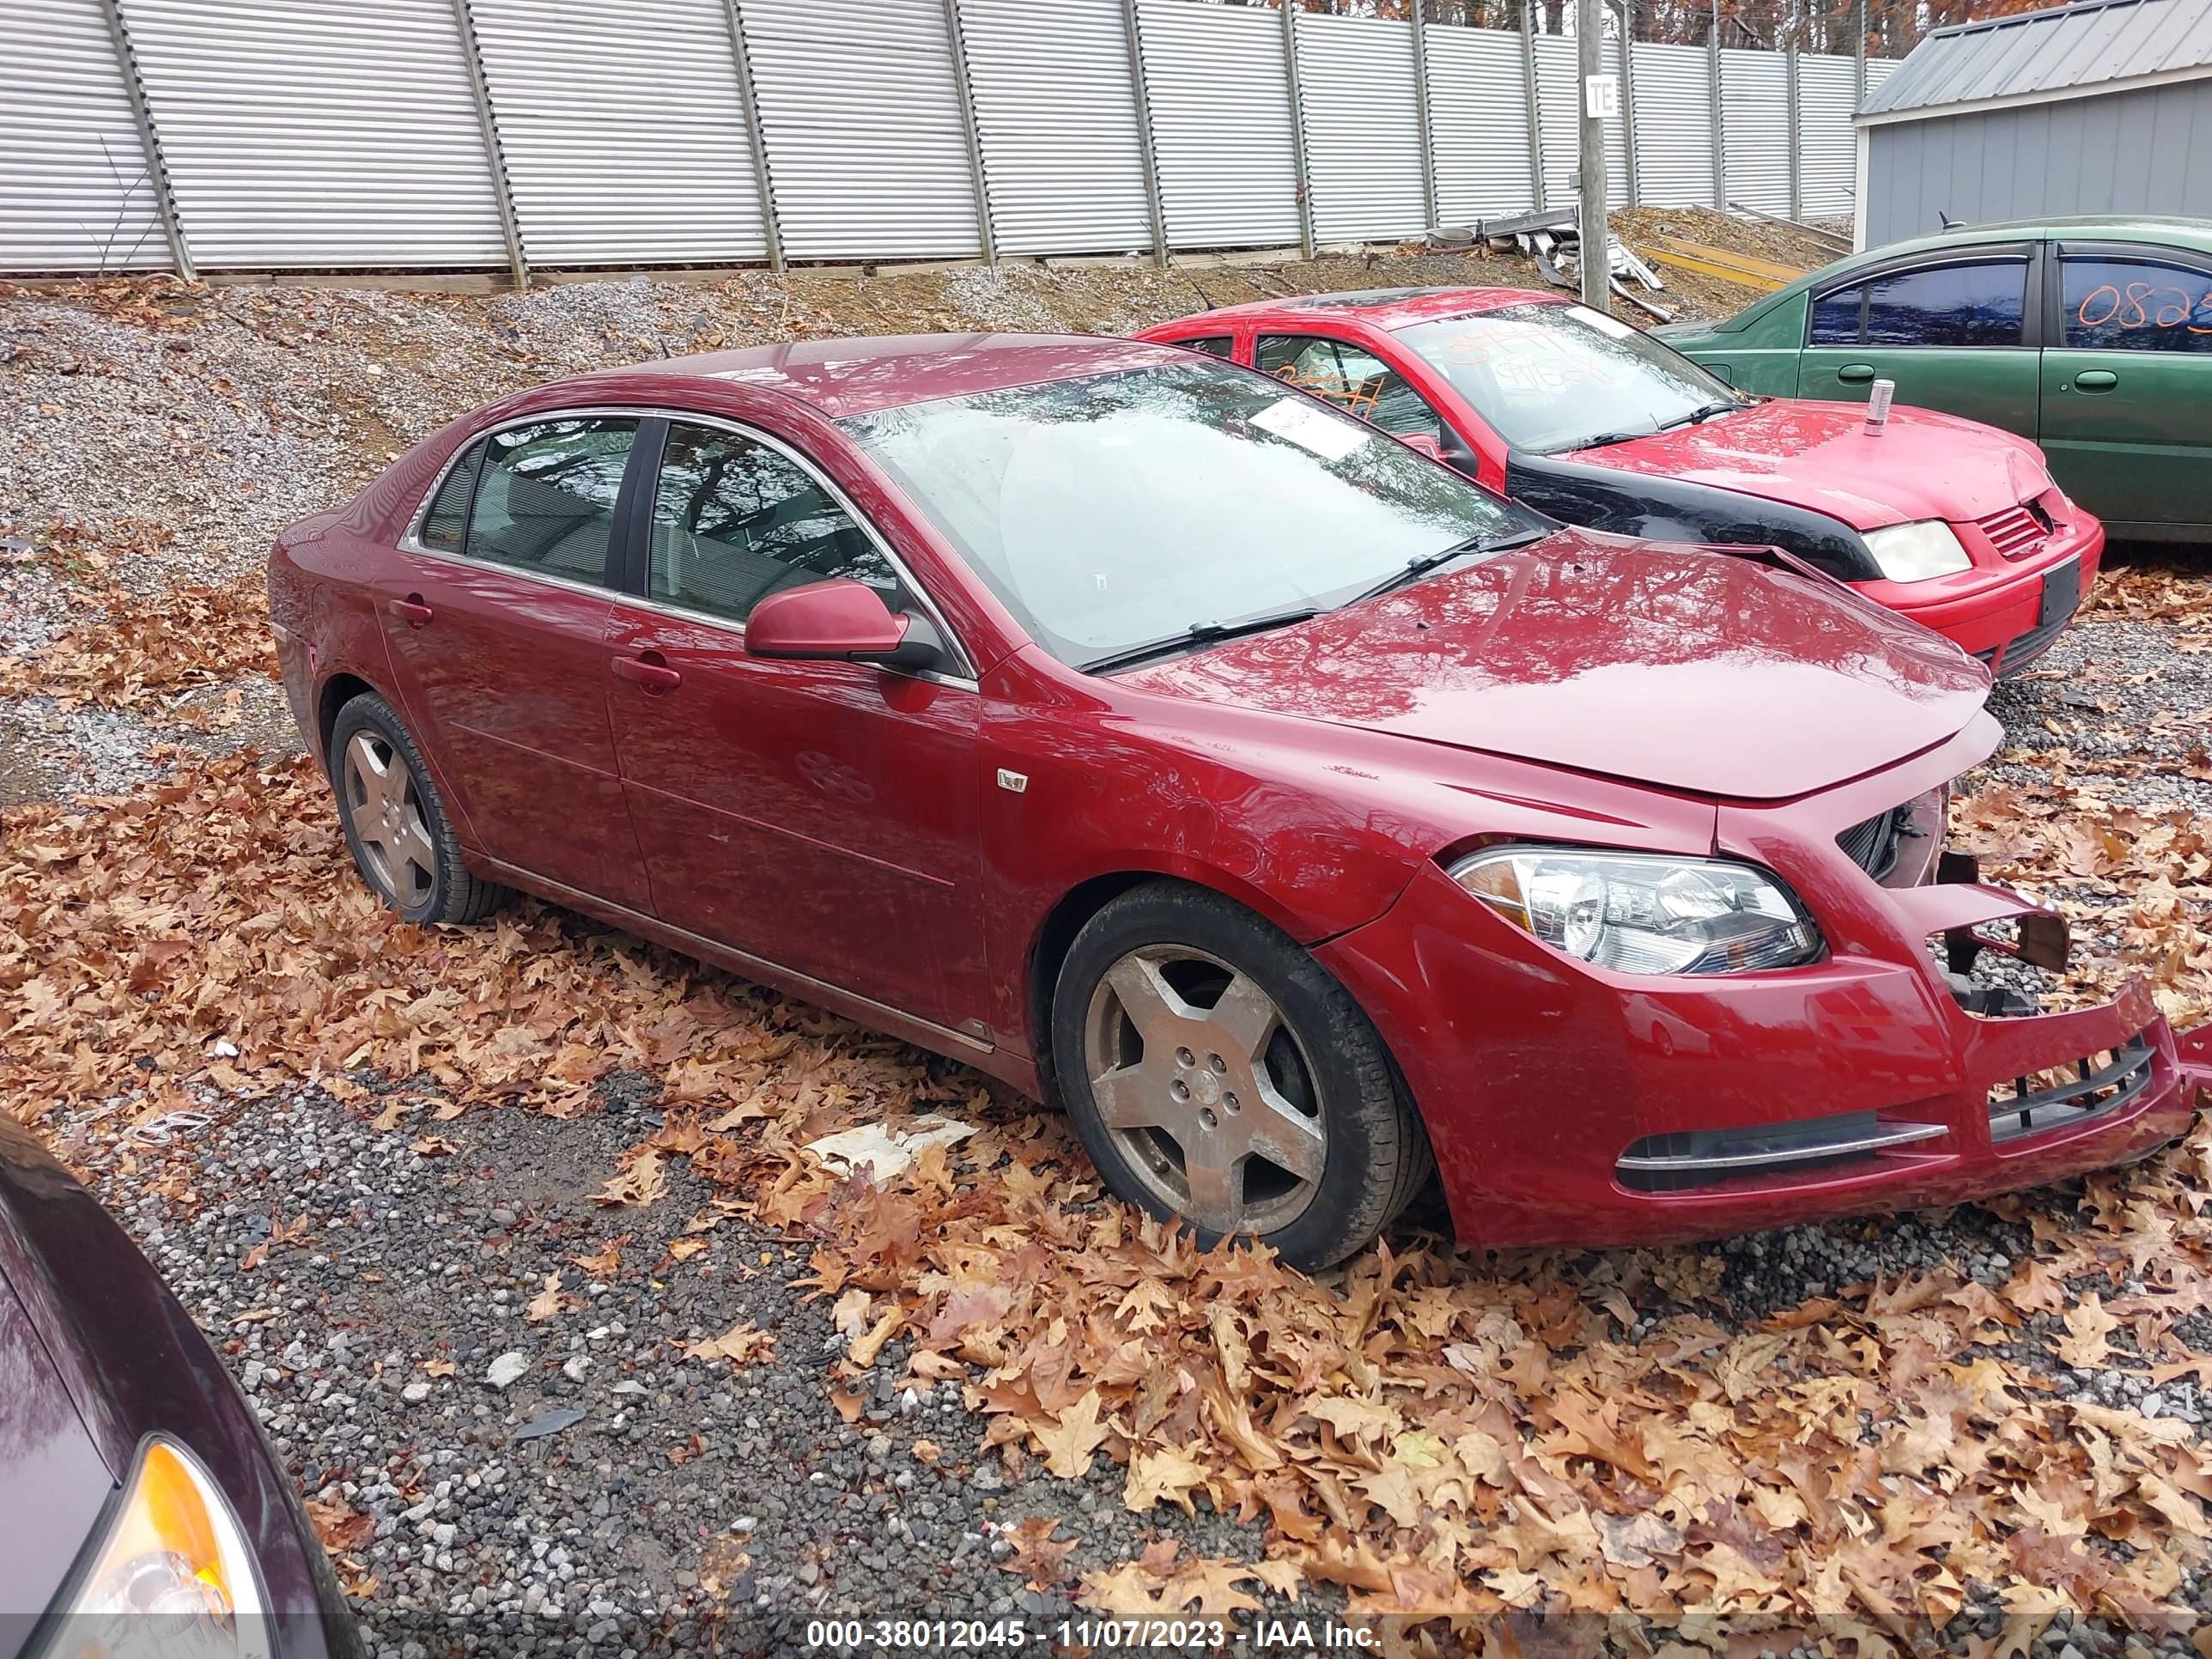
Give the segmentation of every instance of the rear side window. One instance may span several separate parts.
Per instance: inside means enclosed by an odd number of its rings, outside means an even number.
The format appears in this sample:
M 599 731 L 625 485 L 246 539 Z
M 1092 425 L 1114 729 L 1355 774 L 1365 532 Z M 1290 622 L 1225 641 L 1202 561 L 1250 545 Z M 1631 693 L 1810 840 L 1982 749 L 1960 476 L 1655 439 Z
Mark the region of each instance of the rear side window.
M 890 561 L 834 497 L 802 467 L 772 445 L 720 429 L 674 422 L 669 428 L 655 499 L 650 556 L 651 597 L 683 608 L 741 622 L 760 600 L 781 589 L 833 578 L 854 578 L 876 589 L 894 610 L 902 605 L 900 581 Z
M 1233 336 L 1213 336 L 1182 340 L 1175 343 L 1182 347 L 1224 359 L 1231 359 L 1233 355 Z
M 483 447 L 480 441 L 450 468 L 424 516 L 417 538 L 423 546 L 435 551 L 455 554 L 462 552 L 469 498 Z
M 1857 345 L 1861 340 L 1865 288 L 1856 287 L 1822 296 L 1812 307 L 1808 337 L 1809 345 Z
M 2063 258 L 2063 338 L 2066 348 L 2212 355 L 2212 275 L 2185 266 L 2136 258 L 2072 257 Z
M 1868 284 L 1864 344 L 1882 347 L 2017 347 L 2022 343 L 2027 264 L 2022 259 L 1938 266 L 1883 276 Z
M 637 421 L 624 417 L 579 417 L 532 423 L 493 434 L 485 441 L 465 550 L 467 557 L 582 582 L 601 582 L 623 473 L 636 433 Z
M 1341 406 L 1349 412 L 1395 435 L 1424 434 L 1442 440 L 1444 428 L 1440 416 L 1397 371 L 1363 348 L 1334 339 L 1307 336 L 1263 336 L 1256 342 L 1255 364 L 1264 372 Z

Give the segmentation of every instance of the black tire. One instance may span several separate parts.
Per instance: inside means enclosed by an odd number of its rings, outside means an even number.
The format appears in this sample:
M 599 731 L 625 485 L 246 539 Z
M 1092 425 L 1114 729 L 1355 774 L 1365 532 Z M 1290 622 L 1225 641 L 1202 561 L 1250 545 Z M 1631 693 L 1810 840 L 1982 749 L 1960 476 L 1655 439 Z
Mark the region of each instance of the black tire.
M 1433 1170 L 1432 1155 L 1422 1125 L 1370 1021 L 1346 989 L 1288 935 L 1225 896 L 1186 883 L 1162 879 L 1130 890 L 1104 905 L 1078 933 L 1060 969 L 1050 1011 L 1049 1034 L 1056 1090 L 1110 1191 L 1164 1220 L 1180 1212 L 1139 1170 L 1125 1135 L 1108 1126 L 1092 1088 L 1089 1040 L 1102 981 L 1130 953 L 1165 947 L 1191 947 L 1251 980 L 1274 1001 L 1281 1030 L 1295 1039 L 1301 1076 L 1309 1083 L 1311 1113 L 1325 1131 L 1320 1175 L 1302 1209 L 1271 1230 L 1249 1232 L 1295 1267 L 1311 1273 L 1334 1265 L 1367 1246 L 1417 1194 Z M 1192 1221 L 1202 1244 L 1213 1245 L 1222 1233 Z
M 329 773 L 343 832 L 360 875 L 371 891 L 407 921 L 422 925 L 474 923 L 490 914 L 511 896 L 510 890 L 473 876 L 466 866 L 445 804 L 420 750 L 399 715 L 380 696 L 364 692 L 343 705 L 334 722 L 328 748 Z M 422 866 L 402 864 L 398 878 L 391 874 L 389 860 L 363 843 L 349 795 L 347 756 L 356 738 L 364 738 L 393 766 L 403 768 L 428 850 L 427 878 Z

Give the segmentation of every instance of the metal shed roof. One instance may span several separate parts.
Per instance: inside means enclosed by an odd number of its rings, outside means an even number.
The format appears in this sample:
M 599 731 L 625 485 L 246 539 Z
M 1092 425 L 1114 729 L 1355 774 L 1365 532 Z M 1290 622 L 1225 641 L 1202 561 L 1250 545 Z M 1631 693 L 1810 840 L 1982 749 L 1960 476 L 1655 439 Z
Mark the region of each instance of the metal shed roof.
M 1884 121 L 1950 113 L 1959 106 L 2033 101 L 2088 94 L 2111 85 L 2212 75 L 2212 0 L 2080 0 L 2053 9 L 1942 28 L 1931 33 L 1860 106 L 1859 119 Z

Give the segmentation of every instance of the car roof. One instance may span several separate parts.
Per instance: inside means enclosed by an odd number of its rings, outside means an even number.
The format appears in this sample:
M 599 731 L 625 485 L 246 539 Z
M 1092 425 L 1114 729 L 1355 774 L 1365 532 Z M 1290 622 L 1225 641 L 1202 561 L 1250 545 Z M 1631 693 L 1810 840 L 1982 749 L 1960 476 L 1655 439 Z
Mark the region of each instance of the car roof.
M 729 382 L 776 392 L 808 404 L 830 419 L 951 397 L 1158 364 L 1188 364 L 1189 355 L 1175 348 L 1105 337 L 985 333 L 807 340 L 686 356 L 599 370 L 556 384 L 586 389 L 603 379 L 621 376 L 630 389 L 658 390 L 678 403 L 701 380 Z
M 1662 332 L 1670 341 L 1711 332 L 1733 335 L 1751 326 L 1778 306 L 1787 304 L 1809 289 L 1824 285 L 1865 267 L 1898 258 L 1996 244 L 2056 237 L 2168 245 L 2212 254 L 2212 219 L 2181 216 L 2082 215 L 1961 225 L 1927 235 L 1892 242 L 1842 256 L 1756 301 L 1726 319 Z
M 2081 215 L 1962 225 L 1915 238 L 1888 243 L 1846 257 L 1849 263 L 2057 234 L 2086 234 L 2122 240 L 2165 241 L 2199 247 L 2212 247 L 2212 219 L 2177 216 Z
M 1534 301 L 1564 301 L 1566 296 L 1538 290 L 1498 287 L 1435 286 L 1385 288 L 1255 301 L 1218 308 L 1202 314 L 1205 322 L 1229 322 L 1311 319 L 1314 313 L 1350 314 L 1373 326 L 1393 331 L 1425 322 L 1485 312 L 1510 305 Z M 1181 319 L 1194 325 L 1200 318 Z

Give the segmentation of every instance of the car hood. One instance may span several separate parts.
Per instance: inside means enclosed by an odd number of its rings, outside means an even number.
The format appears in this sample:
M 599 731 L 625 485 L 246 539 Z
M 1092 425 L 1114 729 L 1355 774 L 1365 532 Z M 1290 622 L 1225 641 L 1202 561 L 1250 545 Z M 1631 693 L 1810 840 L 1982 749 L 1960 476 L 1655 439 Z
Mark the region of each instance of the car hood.
M 1987 696 L 1988 673 L 1954 645 L 1836 585 L 1715 550 L 1566 530 L 1359 605 L 1121 676 L 1121 684 L 1154 692 L 1360 727 L 1713 797 L 1761 800 L 1791 797 L 1863 775 L 1948 738 L 1972 721 Z
M 112 1478 L 27 1311 L 4 1276 L 0 1276 L 0 1656 L 13 1654 L 27 1628 L 24 1620 L 3 1615 L 34 1615 L 50 1604 L 94 1529 L 113 1487 Z
M 1897 407 L 1885 428 L 1869 428 L 1861 405 L 1776 398 L 1702 423 L 1562 455 L 1576 463 L 1706 484 L 1820 511 L 1861 531 L 1921 520 L 1971 520 L 2032 499 L 2051 486 L 2042 456 L 2034 445 L 1995 428 L 1929 410 Z

